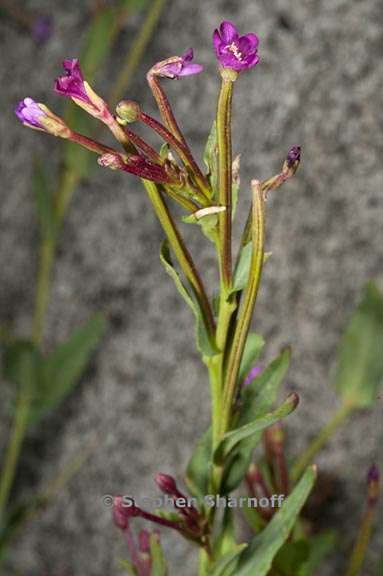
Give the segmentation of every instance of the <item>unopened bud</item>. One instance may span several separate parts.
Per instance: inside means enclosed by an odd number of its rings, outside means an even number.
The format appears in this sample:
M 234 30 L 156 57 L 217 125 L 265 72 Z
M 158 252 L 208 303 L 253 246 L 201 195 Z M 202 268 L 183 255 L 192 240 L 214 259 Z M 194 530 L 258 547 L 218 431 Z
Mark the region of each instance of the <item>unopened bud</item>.
M 379 471 L 376 465 L 373 465 L 369 470 L 367 475 L 368 495 L 368 502 L 369 506 L 374 506 L 378 500 L 379 492 L 379 484 L 380 476 Z
M 155 478 L 155 481 L 160 490 L 166 494 L 178 496 L 179 492 L 175 481 L 173 477 L 169 475 L 161 473 L 158 473 Z
M 141 112 L 140 105 L 136 102 L 132 100 L 124 100 L 118 103 L 116 108 L 117 120 L 119 123 L 123 125 L 137 121 L 139 119 Z
M 300 162 L 301 154 L 301 146 L 295 146 L 290 149 L 288 154 L 284 163 L 282 171 L 285 175 L 289 177 L 294 175 L 298 168 Z

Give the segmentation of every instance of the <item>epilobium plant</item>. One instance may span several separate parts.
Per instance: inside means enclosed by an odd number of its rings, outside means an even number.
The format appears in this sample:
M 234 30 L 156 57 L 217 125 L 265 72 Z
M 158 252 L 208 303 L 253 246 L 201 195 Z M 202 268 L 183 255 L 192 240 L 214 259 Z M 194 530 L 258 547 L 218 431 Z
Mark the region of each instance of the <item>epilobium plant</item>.
M 201 169 L 181 131 L 163 87 L 163 82 L 202 73 L 202 66 L 194 63 L 192 49 L 155 64 L 147 73 L 147 80 L 158 106 L 160 120 L 147 115 L 137 102 L 126 100 L 119 103 L 114 114 L 83 77 L 78 60 L 64 60 L 65 75 L 56 80 L 55 90 L 107 126 L 119 146 L 109 147 L 74 131 L 44 105 L 25 97 L 16 110 L 17 117 L 27 126 L 71 141 L 96 153 L 99 165 L 140 176 L 166 237 L 160 251 L 161 262 L 195 316 L 197 346 L 209 375 L 211 395 L 211 425 L 199 442 L 186 470 L 185 481 L 188 490 L 181 490 L 172 476 L 160 473 L 154 478 L 158 487 L 175 509 L 147 511 L 133 497 L 119 496 L 113 499 L 113 519 L 126 538 L 131 559 L 123 562 L 131 574 L 142 576 L 167 574 L 158 531 L 141 530 L 137 541 L 132 531 L 132 519 L 139 518 L 176 531 L 200 549 L 199 576 L 301 575 L 313 574 L 318 562 L 333 547 L 334 537 L 329 533 L 310 539 L 308 525 L 300 520 L 301 512 L 315 483 L 316 469 L 310 464 L 317 451 L 352 410 L 372 406 L 383 370 L 383 364 L 376 345 L 383 337 L 383 301 L 376 288 L 371 283 L 345 335 L 339 360 L 337 387 L 342 403 L 340 410 L 291 469 L 287 464 L 281 420 L 296 409 L 299 399 L 296 393 L 290 394 L 278 407 L 274 407 L 280 386 L 289 366 L 290 350 L 285 348 L 268 367 L 257 362 L 264 343 L 261 336 L 249 331 L 265 259 L 265 203 L 267 195 L 292 177 L 299 167 L 301 151 L 299 146 L 293 146 L 287 153 L 279 173 L 264 181 L 251 181 L 251 208 L 244 226 L 238 253 L 233 256 L 232 227 L 239 190 L 239 159 L 232 159 L 231 120 L 233 87 L 242 74 L 259 64 L 257 35 L 250 33 L 241 37 L 232 22 L 223 22 L 212 38 L 222 82 L 218 99 L 216 119 L 208 139 L 204 156 L 207 172 Z M 183 221 L 198 226 L 216 250 L 219 275 L 219 296 L 212 301 L 209 297 L 202 277 L 171 211 L 172 201 L 184 209 Z M 368 508 L 348 574 L 357 574 L 362 561 L 378 493 L 378 472 L 374 466 L 368 475 Z M 234 526 L 235 508 L 240 508 L 256 536 L 249 542 L 238 542 Z M 132 125 L 141 123 L 160 136 L 164 145 L 157 151 L 134 131 Z M 361 338 L 370 340 L 358 370 L 354 370 Z M 253 462 L 253 451 L 263 438 L 264 456 Z M 232 495 L 237 488 L 241 497 Z

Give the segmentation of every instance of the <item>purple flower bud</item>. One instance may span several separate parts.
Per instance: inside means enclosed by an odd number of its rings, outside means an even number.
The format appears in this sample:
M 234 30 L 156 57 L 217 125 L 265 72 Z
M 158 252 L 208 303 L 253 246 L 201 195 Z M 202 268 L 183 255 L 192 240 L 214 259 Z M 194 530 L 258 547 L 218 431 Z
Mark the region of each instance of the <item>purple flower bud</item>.
M 160 490 L 166 494 L 177 496 L 181 495 L 176 484 L 175 480 L 172 476 L 162 473 L 158 473 L 155 478 L 155 481 Z
M 368 504 L 369 508 L 374 508 L 378 502 L 379 494 L 380 488 L 379 490 L 379 485 L 380 477 L 379 470 L 376 465 L 372 465 L 368 471 L 367 480 Z
M 117 153 L 105 153 L 98 158 L 98 164 L 103 167 L 108 167 L 115 170 L 122 170 L 143 178 L 159 183 L 165 183 L 176 184 L 178 182 L 173 175 L 169 175 L 162 166 L 156 164 L 139 155 L 122 156 Z
M 35 128 L 42 130 L 45 130 L 44 126 L 41 123 L 41 119 L 48 116 L 41 107 L 32 98 L 28 97 L 19 102 L 19 103 L 15 110 L 16 115 L 22 123 L 30 127 Z
M 71 134 L 71 130 L 66 126 L 63 120 L 54 114 L 43 104 L 35 102 L 32 98 L 28 97 L 20 101 L 15 110 L 16 115 L 22 123 L 28 127 L 44 131 L 53 135 L 65 138 L 70 138 Z
M 123 497 L 119 496 L 114 499 L 113 512 L 113 518 L 115 525 L 124 531 L 128 526 L 129 518 L 133 517 L 140 516 L 141 511 L 138 507 L 134 505 L 130 506 L 126 506 L 124 503 Z
M 52 19 L 48 16 L 42 16 L 37 18 L 33 23 L 32 28 L 32 35 L 35 40 L 38 44 L 44 44 L 50 37 L 52 33 Z
M 182 56 L 176 56 L 169 58 L 154 65 L 150 72 L 150 73 L 160 77 L 163 77 L 173 79 L 178 79 L 179 77 L 191 75 L 200 73 L 203 69 L 203 66 L 198 64 L 192 64 L 193 56 L 193 49 L 191 48 L 186 50 Z
M 215 30 L 213 36 L 213 42 L 217 58 L 220 64 L 225 68 L 229 68 L 237 72 L 252 68 L 259 62 L 259 58 L 257 54 L 258 38 L 255 34 L 249 33 L 243 36 L 240 36 L 234 24 L 228 21 L 221 22 L 220 29 Z
M 290 168 L 294 167 L 295 163 L 300 161 L 301 151 L 301 147 L 299 146 L 293 146 L 290 150 L 287 156 L 286 161 L 288 168 Z
M 367 475 L 367 482 L 368 484 L 376 482 L 380 482 L 379 481 L 380 476 L 378 467 L 375 464 L 370 467 L 370 468 Z

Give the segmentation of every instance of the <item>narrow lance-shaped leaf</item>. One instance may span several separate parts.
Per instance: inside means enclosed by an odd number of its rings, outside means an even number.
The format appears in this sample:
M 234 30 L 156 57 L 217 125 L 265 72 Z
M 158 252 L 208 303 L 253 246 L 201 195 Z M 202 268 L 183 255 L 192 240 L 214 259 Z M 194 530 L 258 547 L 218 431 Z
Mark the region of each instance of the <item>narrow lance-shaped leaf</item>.
M 15 385 L 19 391 L 27 392 L 33 397 L 39 381 L 43 359 L 39 350 L 31 341 L 21 339 L 19 340 L 13 340 L 4 346 L 3 351 L 2 365 L 4 378 Z
M 290 349 L 284 349 L 277 358 L 248 385 L 243 388 L 240 399 L 241 405 L 237 426 L 240 427 L 250 423 L 253 420 L 260 417 L 268 412 L 276 401 L 279 389 L 287 372 L 290 362 Z M 247 439 L 242 440 L 233 451 L 230 458 L 226 459 L 223 480 L 223 493 L 228 493 L 235 489 L 242 481 L 247 471 L 250 464 L 253 451 L 260 440 L 262 435 L 262 430 Z M 245 360 L 246 349 L 245 352 L 242 362 Z M 254 343 L 256 346 L 256 339 L 254 339 Z
M 235 571 L 239 555 L 247 548 L 247 544 L 243 543 L 238 545 L 232 550 L 228 552 L 217 560 L 214 564 L 211 570 L 210 576 L 235 576 L 236 572 Z
M 179 292 L 193 312 L 196 320 L 196 332 L 197 346 L 202 355 L 207 356 L 211 356 L 217 353 L 209 336 L 208 330 L 204 320 L 202 312 L 196 299 L 193 295 L 190 294 L 173 265 L 170 254 L 169 244 L 166 239 L 161 246 L 160 255 L 160 259 L 168 274 L 172 277 Z
M 226 433 L 217 448 L 214 455 L 214 460 L 218 463 L 224 461 L 233 449 L 242 441 L 257 435 L 261 431 L 265 429 L 289 414 L 297 407 L 299 400 L 297 393 L 292 393 L 280 407 L 276 410 L 258 418 L 252 422 L 232 431 Z
M 275 514 L 270 522 L 260 535 L 255 537 L 246 549 L 241 553 L 235 572 L 235 576 L 266 576 L 271 568 L 274 557 L 287 539 L 297 519 L 299 514 L 309 495 L 315 482 L 316 472 L 315 467 L 310 467 L 306 471 L 302 478 L 294 489 L 290 496 L 285 500 L 280 510 Z
M 264 340 L 262 336 L 258 334 L 254 333 L 250 333 L 247 338 L 242 357 L 239 371 L 239 375 L 238 380 L 240 385 L 244 380 L 247 375 L 258 359 L 261 352 L 264 346 Z
M 162 547 L 155 534 L 151 534 L 150 539 L 150 552 L 152 560 L 152 567 L 151 576 L 166 576 L 167 572 L 167 569 L 164 556 Z
M 89 362 L 90 358 L 106 329 L 107 324 L 103 315 L 97 314 L 82 327 L 74 332 L 68 341 L 58 346 L 45 360 L 43 364 L 41 378 L 34 403 L 31 418 L 32 424 L 36 422 L 49 411 L 53 410 L 65 399 L 79 381 Z
M 375 403 L 379 388 L 383 380 L 383 298 L 376 286 L 373 282 L 369 282 L 366 287 L 362 299 L 352 316 L 341 340 L 338 357 L 338 362 L 335 377 L 335 384 L 337 392 L 342 398 L 344 402 L 357 408 L 368 408 Z

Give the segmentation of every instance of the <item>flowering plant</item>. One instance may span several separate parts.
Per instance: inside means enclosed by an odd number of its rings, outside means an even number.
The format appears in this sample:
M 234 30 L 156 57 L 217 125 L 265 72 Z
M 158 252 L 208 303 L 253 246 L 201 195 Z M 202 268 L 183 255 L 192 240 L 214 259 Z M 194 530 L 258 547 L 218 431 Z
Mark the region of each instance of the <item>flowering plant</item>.
M 376 342 L 383 337 L 383 300 L 375 286 L 370 284 L 347 330 L 341 346 L 336 383 L 342 407 L 300 458 L 290 467 L 285 456 L 282 420 L 296 409 L 300 398 L 293 392 L 275 409 L 278 391 L 289 366 L 291 352 L 286 347 L 266 368 L 258 362 L 264 343 L 262 337 L 250 328 L 264 264 L 269 256 L 265 251 L 265 212 L 267 196 L 296 174 L 302 150 L 294 145 L 287 154 L 279 173 L 263 181 L 254 179 L 251 183 L 251 208 L 244 226 L 237 256 L 233 258 L 232 228 L 239 191 L 239 158 L 232 158 L 231 123 L 233 87 L 241 74 L 259 64 L 257 35 L 251 33 L 241 37 L 232 22 L 223 22 L 212 36 L 222 82 L 217 105 L 217 114 L 204 153 L 206 173 L 200 168 L 179 126 L 161 82 L 202 73 L 202 66 L 194 63 L 192 49 L 155 64 L 147 74 L 148 83 L 157 104 L 161 120 L 146 114 L 138 103 L 130 100 L 120 101 L 114 114 L 84 78 L 78 60 L 64 60 L 65 75 L 56 79 L 55 90 L 107 126 L 120 146 L 110 147 L 75 131 L 45 106 L 29 98 L 22 100 L 15 111 L 24 125 L 70 141 L 96 153 L 99 165 L 140 177 L 166 237 L 160 251 L 161 262 L 195 316 L 197 347 L 208 372 L 211 392 L 211 425 L 199 442 L 189 462 L 184 480 L 189 494 L 181 491 L 171 475 L 160 473 L 155 478 L 156 484 L 175 506 L 173 511 L 147 511 L 130 498 L 115 496 L 113 503 L 113 520 L 126 539 L 131 559 L 123 562 L 131 574 L 142 576 L 167 574 L 158 531 L 140 530 L 137 544 L 132 529 L 132 518 L 140 518 L 161 526 L 173 529 L 200 549 L 199 574 L 217 576 L 310 575 L 335 542 L 332 533 L 312 538 L 302 510 L 315 484 L 316 468 L 310 464 L 314 456 L 344 419 L 354 410 L 372 406 L 383 371 L 383 364 L 375 344 L 368 349 L 355 377 L 350 378 L 358 361 L 354 352 L 367 337 Z M 219 296 L 210 299 L 200 271 L 194 261 L 171 210 L 172 201 L 184 209 L 183 222 L 197 225 L 216 250 L 219 275 Z M 378 495 L 379 470 L 373 465 L 368 474 L 368 497 L 367 510 L 349 567 L 348 576 L 358 573 L 363 559 Z M 234 524 L 234 510 L 240 507 L 255 535 L 250 541 L 238 542 Z M 158 152 L 131 128 L 139 122 L 161 137 L 164 144 Z M 249 497 L 234 498 L 233 492 L 244 485 Z M 264 455 L 254 461 L 254 451 L 263 439 Z M 220 497 L 225 511 L 220 515 Z

